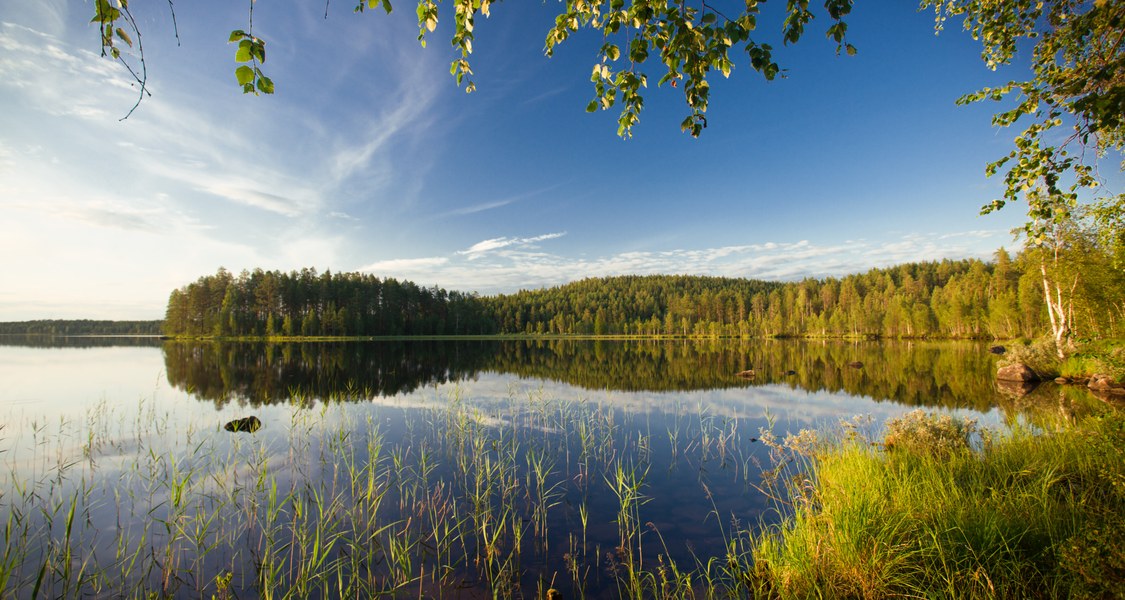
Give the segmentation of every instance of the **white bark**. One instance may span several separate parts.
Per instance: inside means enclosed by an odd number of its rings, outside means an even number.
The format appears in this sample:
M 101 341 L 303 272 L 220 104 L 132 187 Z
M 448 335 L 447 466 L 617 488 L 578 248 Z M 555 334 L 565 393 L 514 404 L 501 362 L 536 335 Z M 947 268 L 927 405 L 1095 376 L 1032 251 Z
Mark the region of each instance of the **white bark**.
M 1057 354 L 1060 359 L 1065 359 L 1065 350 L 1070 348 L 1071 326 L 1073 311 L 1072 303 L 1069 298 L 1064 302 L 1060 286 L 1056 283 L 1054 287 L 1054 293 L 1053 297 L 1045 262 L 1040 262 L 1045 301 L 1047 306 L 1053 337 L 1055 341 Z M 1071 298 L 1077 285 L 1078 279 L 1077 274 L 1070 291 Z

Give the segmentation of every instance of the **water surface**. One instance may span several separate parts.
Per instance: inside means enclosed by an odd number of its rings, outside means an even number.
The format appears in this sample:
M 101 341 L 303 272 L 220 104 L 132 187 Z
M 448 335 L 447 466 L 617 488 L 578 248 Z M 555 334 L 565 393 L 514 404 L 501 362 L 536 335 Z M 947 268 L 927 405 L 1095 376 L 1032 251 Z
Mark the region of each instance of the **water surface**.
M 757 440 L 767 428 L 782 436 L 806 428 L 833 429 L 838 421 L 860 415 L 874 439 L 883 421 L 918 407 L 969 416 L 993 427 L 1016 417 L 1020 404 L 992 382 L 996 359 L 981 344 L 897 342 L 691 341 L 413 341 L 270 344 L 130 341 L 128 346 L 83 339 L 0 346 L 0 443 L 8 473 L 0 510 L 21 515 L 28 533 L 56 540 L 46 547 L 30 547 L 13 580 L 17 597 L 33 590 L 39 564 L 55 565 L 66 548 L 81 547 L 90 557 L 88 591 L 153 589 L 181 598 L 213 593 L 226 584 L 242 599 L 283 591 L 334 597 L 328 571 L 351 591 L 473 595 L 533 593 L 544 586 L 596 596 L 620 594 L 629 573 L 663 568 L 702 569 L 744 532 L 776 519 L 784 507 L 761 492 L 761 470 L 771 465 L 770 449 Z M 256 433 L 229 433 L 222 424 L 253 414 L 263 425 Z M 66 571 L 52 568 L 46 584 L 54 594 L 67 591 Z M 69 506 L 85 520 L 82 529 L 64 527 Z M 311 543 L 329 558 L 319 563 L 305 555 Z M 129 550 L 150 543 L 148 553 Z

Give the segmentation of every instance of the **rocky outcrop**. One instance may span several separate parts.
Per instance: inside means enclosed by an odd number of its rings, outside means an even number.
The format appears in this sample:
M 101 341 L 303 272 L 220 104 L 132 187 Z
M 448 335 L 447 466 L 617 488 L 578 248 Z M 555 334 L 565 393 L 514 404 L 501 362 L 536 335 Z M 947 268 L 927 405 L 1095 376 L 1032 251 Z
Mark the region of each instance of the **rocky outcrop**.
M 1019 363 L 1003 366 L 998 369 L 997 375 L 997 379 L 1003 381 L 1035 382 L 1039 380 L 1038 376 L 1029 366 Z

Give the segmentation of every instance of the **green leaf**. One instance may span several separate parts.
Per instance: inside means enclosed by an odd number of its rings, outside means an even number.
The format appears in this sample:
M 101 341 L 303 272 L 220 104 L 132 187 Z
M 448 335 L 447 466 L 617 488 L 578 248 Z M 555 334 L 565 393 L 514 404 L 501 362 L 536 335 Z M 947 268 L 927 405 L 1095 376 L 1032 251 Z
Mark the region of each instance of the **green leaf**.
M 240 40 L 244 38 L 249 37 L 248 33 L 242 30 L 233 30 L 230 35 L 229 42 L 232 43 Z
M 390 0 L 382 0 L 382 6 L 386 13 L 387 14 L 391 14 L 393 9 Z
M 125 42 L 128 46 L 132 47 L 133 43 L 130 37 L 123 29 L 119 27 L 115 32 L 118 38 Z
M 261 75 L 257 81 L 257 89 L 266 94 L 274 94 L 274 85 L 271 79 L 263 75 Z
M 236 52 L 235 61 L 241 63 L 250 62 L 252 58 L 252 50 L 253 44 L 249 39 L 244 39 L 239 44 L 238 50 Z
M 857 50 L 854 46 L 849 43 L 849 44 L 846 45 L 846 52 L 848 56 L 852 56 L 856 55 L 857 51 Z
M 237 68 L 235 72 L 238 83 L 244 86 L 253 82 L 255 75 L 253 70 L 248 66 L 244 65 Z
M 597 111 L 598 105 L 598 100 L 593 100 L 589 102 L 586 108 L 586 112 L 592 113 Z

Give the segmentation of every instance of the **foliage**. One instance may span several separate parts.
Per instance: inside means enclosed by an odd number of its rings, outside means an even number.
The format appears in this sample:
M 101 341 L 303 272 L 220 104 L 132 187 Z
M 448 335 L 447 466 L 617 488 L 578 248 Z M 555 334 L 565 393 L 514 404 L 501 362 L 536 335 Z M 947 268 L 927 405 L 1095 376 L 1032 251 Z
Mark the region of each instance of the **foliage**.
M 1038 2 L 1005 1 L 998 4 L 976 0 L 923 0 L 922 6 L 934 8 L 939 31 L 948 18 L 963 18 L 964 29 L 983 44 L 982 58 L 990 69 L 1011 62 L 1020 48 L 1031 42 L 1031 78 L 966 95 L 957 102 L 998 101 L 1015 95 L 1016 105 L 993 116 L 993 125 L 1008 127 L 1022 120 L 1031 121 L 1015 140 L 1015 149 L 985 169 L 990 176 L 1007 167 L 1004 196 L 983 207 L 982 212 L 991 212 L 1023 197 L 1028 204 L 1028 221 L 1024 228 L 1032 244 L 1044 243 L 1052 226 L 1067 219 L 1080 200 L 1079 189 L 1101 187 L 1096 168 L 1097 159 L 1110 149 L 1120 152 L 1125 144 L 1125 4 L 1104 0 L 1053 0 Z M 1108 219 L 1120 221 L 1123 194 L 1109 195 L 1100 206 L 1109 211 Z M 1065 126 L 1073 130 L 1065 137 L 1055 129 Z
M 333 275 L 330 270 L 318 275 L 314 268 L 286 273 L 276 271 L 244 271 L 236 278 L 221 267 L 215 275 L 204 277 L 171 293 L 164 323 L 165 333 L 169 335 L 214 336 L 249 336 L 444 335 L 493 333 L 492 327 L 477 296 L 436 288 L 422 288 L 411 282 L 354 273 Z
M 99 320 L 38 320 L 18 322 L 0 322 L 0 335 L 57 335 L 61 336 L 74 335 L 159 335 L 161 331 L 161 321 L 121 321 Z
M 1034 335 L 1045 327 L 1042 296 L 1037 279 L 1023 279 L 1024 272 L 1034 266 L 1021 258 L 1013 262 L 1005 251 L 998 252 L 995 266 L 976 260 L 913 263 L 837 278 L 781 283 L 736 279 L 675 276 L 627 276 L 585 280 L 551 288 L 486 298 L 500 331 L 507 333 L 598 334 L 703 337 L 764 337 L 768 336 L 938 338 L 1008 338 Z M 1083 313 L 1089 319 L 1105 318 L 1098 312 Z
M 941 451 L 959 430 L 939 423 L 944 417 L 910 417 L 917 429 L 946 431 L 953 435 L 929 438 L 938 446 L 927 446 L 919 436 L 917 446 L 882 452 L 862 437 L 847 439 L 828 449 L 820 448 L 811 458 L 811 469 L 796 479 L 791 488 L 795 501 L 790 518 L 758 536 L 753 554 L 756 587 L 778 598 L 832 597 L 1025 598 L 1084 597 L 1122 597 L 1120 567 L 1125 551 L 1120 535 L 1120 515 L 1125 506 L 1125 416 L 1104 412 L 1042 433 L 1020 430 L 993 439 L 979 450 Z
M 598 33 L 602 41 L 591 77 L 595 94 L 587 110 L 608 110 L 620 104 L 618 135 L 629 137 L 644 105 L 642 89 L 648 86 L 649 63 L 662 72 L 658 82 L 681 90 L 689 112 L 680 127 L 695 137 L 708 125 L 705 114 L 709 103 L 709 76 L 716 72 L 727 78 L 739 61 L 771 81 L 783 71 L 773 59 L 773 46 L 755 40 L 762 2 L 751 0 L 742 5 L 717 7 L 706 1 L 695 7 L 667 0 L 611 0 L 607 1 L 565 0 L 545 39 L 545 51 L 550 57 L 558 46 L 583 29 Z M 436 0 L 418 0 L 416 7 L 419 41 L 424 47 L 428 36 L 452 15 L 450 41 L 456 56 L 449 71 L 468 93 L 475 90 L 470 62 L 478 17 L 490 17 L 493 0 L 454 0 L 452 9 L 442 8 Z M 233 30 L 229 42 L 238 42 L 235 77 L 245 93 L 273 93 L 273 82 L 259 69 L 265 58 L 265 40 L 253 34 L 254 2 L 249 1 L 248 28 Z M 118 9 L 107 0 L 96 1 L 94 20 L 102 30 L 102 49 L 119 58 L 116 40 L 132 45 L 127 29 L 140 41 L 140 32 L 128 9 L 128 3 L 122 0 Z M 853 0 L 826 0 L 823 13 L 830 19 L 825 34 L 837 44 L 837 53 L 856 54 L 856 48 L 847 42 L 845 17 L 850 13 Z M 816 14 L 807 0 L 789 0 L 780 24 L 785 45 L 798 42 Z M 375 8 L 391 14 L 392 0 L 356 0 L 355 13 Z M 174 21 L 174 7 L 168 3 Z

